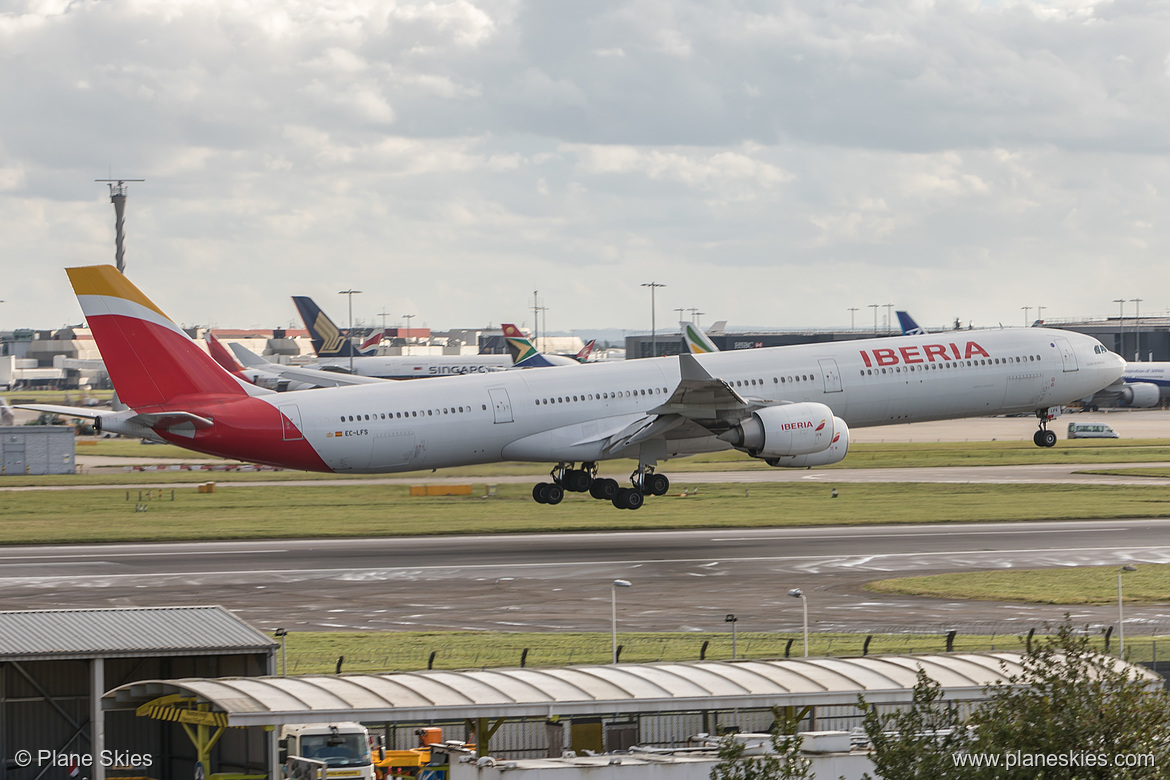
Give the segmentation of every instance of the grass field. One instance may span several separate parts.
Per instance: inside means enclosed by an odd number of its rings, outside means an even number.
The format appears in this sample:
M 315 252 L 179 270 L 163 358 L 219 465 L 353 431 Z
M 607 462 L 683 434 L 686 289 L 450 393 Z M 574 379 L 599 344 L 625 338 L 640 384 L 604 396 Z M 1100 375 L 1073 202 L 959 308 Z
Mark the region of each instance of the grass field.
M 1122 574 L 1123 603 L 1147 604 L 1170 603 L 1170 565 L 1142 564 L 1135 571 L 1123 572 L 1116 566 L 1092 566 L 1057 569 L 1027 570 L 1002 570 L 948 574 L 881 580 L 868 584 L 866 589 L 877 592 L 955 599 L 975 599 L 1046 604 L 1093 605 L 1118 603 L 1118 573 Z
M 512 532 L 806 526 L 834 524 L 869 524 L 1041 520 L 1170 516 L 1170 486 L 1130 487 L 1052 485 L 806 484 L 703 485 L 683 499 L 685 480 L 665 496 L 651 499 L 637 512 L 619 511 L 607 503 L 573 493 L 555 508 L 534 503 L 528 485 L 502 485 L 488 498 L 482 484 L 468 497 L 410 497 L 408 486 L 338 484 L 329 490 L 310 486 L 218 486 L 214 494 L 199 494 L 195 487 L 158 490 L 123 489 L 34 490 L 6 492 L 0 505 L 0 543 L 116 542 L 166 540 L 337 537 Z M 836 487 L 839 498 L 829 497 Z
M 519 667 L 526 648 L 525 665 L 535 667 L 610 663 L 612 638 L 606 633 L 488 633 L 473 632 L 317 633 L 293 633 L 287 637 L 287 673 L 292 674 L 334 673 L 339 656 L 344 656 L 341 672 L 381 672 L 426 669 L 430 663 L 436 669 Z M 733 658 L 731 633 L 620 633 L 621 662 L 697 661 L 705 650 L 705 660 L 727 660 Z M 803 655 L 802 634 L 745 632 L 738 635 L 736 646 L 738 658 L 761 659 Z M 870 655 L 945 652 L 945 634 L 875 634 L 867 648 Z M 814 633 L 810 634 L 810 656 L 859 656 L 864 653 L 867 635 L 858 633 Z M 1021 651 L 1025 645 L 1023 634 L 962 634 L 955 637 L 954 652 Z M 1170 638 L 1134 636 L 1126 638 L 1127 655 L 1136 662 L 1170 655 Z M 1104 638 L 1096 633 L 1096 644 L 1104 650 Z M 1116 638 L 1110 648 L 1117 652 Z

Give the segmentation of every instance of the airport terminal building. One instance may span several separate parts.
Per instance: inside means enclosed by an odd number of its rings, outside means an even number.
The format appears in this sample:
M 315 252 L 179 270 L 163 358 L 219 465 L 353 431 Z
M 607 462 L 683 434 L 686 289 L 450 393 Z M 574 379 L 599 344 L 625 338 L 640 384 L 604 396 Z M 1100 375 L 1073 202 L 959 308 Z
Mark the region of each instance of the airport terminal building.
M 1043 327 L 1067 330 L 1093 336 L 1112 351 L 1131 362 L 1170 361 L 1170 317 L 1045 319 Z M 728 329 L 717 327 L 707 333 L 719 351 L 725 351 L 805 344 L 826 343 L 900 335 L 900 331 L 882 325 L 876 328 L 830 329 Z M 665 330 L 654 334 L 642 333 L 626 336 L 626 355 L 631 358 L 676 355 L 683 349 L 681 334 L 676 330 Z M 957 329 L 952 327 L 927 327 L 928 332 L 946 333 Z

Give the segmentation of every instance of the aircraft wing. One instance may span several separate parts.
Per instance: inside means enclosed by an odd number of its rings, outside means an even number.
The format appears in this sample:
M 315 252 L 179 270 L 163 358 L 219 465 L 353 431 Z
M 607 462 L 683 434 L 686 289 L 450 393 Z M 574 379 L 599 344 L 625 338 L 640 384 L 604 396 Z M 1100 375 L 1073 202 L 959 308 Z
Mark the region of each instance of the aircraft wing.
M 607 437 L 604 446 L 605 453 L 614 453 L 653 438 L 675 439 L 696 437 L 726 431 L 753 411 L 770 404 L 762 400 L 742 396 L 725 381 L 711 376 L 691 354 L 679 354 L 680 368 L 680 381 L 671 396 L 645 416 L 628 425 L 622 430 Z
M 388 380 L 350 374 L 270 363 L 238 343 L 230 343 L 229 345 L 236 357 L 245 367 L 265 371 L 283 379 L 315 385 L 319 387 L 333 387 L 366 384 L 377 384 Z
M 278 364 L 271 364 L 266 369 L 282 378 L 316 385 L 320 387 L 334 387 L 369 384 L 379 384 L 390 380 L 353 374 L 322 370 L 302 367 L 286 366 Z
M 752 411 L 768 404 L 741 395 L 724 380 L 713 377 L 691 354 L 679 354 L 680 370 L 680 382 L 670 397 L 649 412 L 660 416 L 677 415 L 698 423 L 709 430 L 722 430 L 741 419 Z

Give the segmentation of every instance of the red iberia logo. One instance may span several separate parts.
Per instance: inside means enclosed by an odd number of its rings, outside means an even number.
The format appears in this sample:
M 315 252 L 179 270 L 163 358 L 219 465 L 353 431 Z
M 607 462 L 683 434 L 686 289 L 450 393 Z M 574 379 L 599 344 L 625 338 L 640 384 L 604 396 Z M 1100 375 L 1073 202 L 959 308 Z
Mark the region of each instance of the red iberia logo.
M 887 348 L 860 351 L 860 355 L 866 367 L 881 367 L 902 364 L 914 364 L 964 360 L 979 356 L 987 358 L 992 356 L 976 342 L 968 341 L 962 351 L 956 343 L 905 346 L 897 349 Z

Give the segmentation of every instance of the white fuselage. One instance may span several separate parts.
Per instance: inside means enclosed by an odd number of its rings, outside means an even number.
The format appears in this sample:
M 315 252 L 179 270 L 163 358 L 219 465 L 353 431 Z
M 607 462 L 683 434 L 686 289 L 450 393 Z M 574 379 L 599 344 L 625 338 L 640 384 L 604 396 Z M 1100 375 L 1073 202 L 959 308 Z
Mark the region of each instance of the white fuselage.
M 1158 386 L 1160 397 L 1164 399 L 1170 396 L 1170 362 L 1136 362 L 1127 364 L 1121 379 L 1127 383 L 1134 383 L 1143 382 Z
M 511 368 L 514 363 L 509 355 L 482 355 L 421 356 L 360 356 L 352 358 L 353 373 L 362 376 L 399 380 L 404 379 L 429 378 L 475 374 L 484 374 Z M 334 358 L 310 364 L 303 367 L 320 370 L 334 367 L 350 371 L 351 358 Z
M 606 439 L 655 414 L 651 411 L 669 399 L 681 379 L 679 358 L 669 357 L 528 371 L 504 371 L 424 382 L 330 388 L 263 398 L 298 423 L 304 436 L 329 467 L 338 472 L 391 472 L 509 460 L 568 462 L 638 456 L 636 447 L 618 451 L 605 449 Z M 958 332 L 726 352 L 695 356 L 703 368 L 749 402 L 820 402 L 853 427 L 1032 411 L 1080 399 L 1117 380 L 1125 363 L 1093 338 L 1074 333 L 1031 328 Z M 690 437 L 667 438 L 657 457 L 667 458 L 727 448 L 714 435 L 701 430 Z

